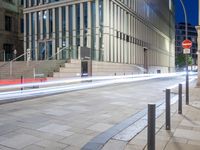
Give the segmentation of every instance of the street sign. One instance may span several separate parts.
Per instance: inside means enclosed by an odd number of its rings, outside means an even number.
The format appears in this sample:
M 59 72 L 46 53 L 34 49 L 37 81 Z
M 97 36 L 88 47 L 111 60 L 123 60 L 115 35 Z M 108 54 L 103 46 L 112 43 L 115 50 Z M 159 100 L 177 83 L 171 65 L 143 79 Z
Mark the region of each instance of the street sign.
M 185 49 L 190 49 L 192 46 L 192 42 L 189 40 L 187 39 L 182 42 L 182 47 Z
M 187 48 L 183 49 L 183 53 L 186 54 L 190 54 L 190 49 L 188 48 L 189 49 L 185 49 Z

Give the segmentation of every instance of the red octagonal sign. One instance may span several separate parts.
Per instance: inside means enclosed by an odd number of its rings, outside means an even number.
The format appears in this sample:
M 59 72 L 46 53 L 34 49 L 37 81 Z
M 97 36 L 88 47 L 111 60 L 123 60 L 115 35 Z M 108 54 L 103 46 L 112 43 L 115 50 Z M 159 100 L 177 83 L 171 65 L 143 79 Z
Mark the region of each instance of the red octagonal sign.
M 190 49 L 192 46 L 192 42 L 189 40 L 187 39 L 182 42 L 182 47 L 185 49 Z

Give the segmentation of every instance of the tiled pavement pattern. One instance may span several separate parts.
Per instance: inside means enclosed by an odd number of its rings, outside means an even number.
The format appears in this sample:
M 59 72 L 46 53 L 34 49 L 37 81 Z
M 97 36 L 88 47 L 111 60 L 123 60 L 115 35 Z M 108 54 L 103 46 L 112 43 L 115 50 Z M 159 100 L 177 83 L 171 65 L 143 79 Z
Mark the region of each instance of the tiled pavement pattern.
M 183 114 L 181 115 L 178 114 L 176 108 L 177 110 L 177 106 L 176 104 L 172 106 L 172 110 L 171 111 L 172 115 L 171 122 L 171 129 L 170 131 L 166 131 L 164 121 L 165 123 L 165 114 L 161 115 L 156 121 L 156 150 L 200 150 L 200 92 L 200 88 L 195 88 L 194 85 L 190 88 L 190 105 L 188 106 L 184 105 L 183 110 Z M 103 150 L 108 150 L 112 149 L 119 150 L 147 150 L 147 128 L 146 128 L 135 137 L 127 143 L 127 142 L 115 140 L 111 139 L 103 148 Z
M 8 104 L 0 105 L 0 149 L 7 150 L 21 149 L 28 150 L 75 150 L 80 149 L 93 138 L 111 127 L 146 107 L 147 103 L 151 103 L 159 101 L 164 98 L 163 88 L 175 83 L 177 81 L 171 80 L 166 80 L 162 82 L 158 80 L 146 81 L 128 84 L 110 86 L 102 88 L 92 89 L 74 92 L 58 95 L 40 98 Z M 143 146 L 139 144 L 147 141 L 141 139 L 135 144 L 131 144 L 132 141 L 127 145 L 122 142 L 114 140 L 109 141 L 104 148 L 105 149 L 113 146 L 113 142 L 116 148 L 125 148 L 137 146 L 141 147 Z M 137 136 L 141 136 L 145 131 Z M 196 141 L 190 141 L 194 143 Z

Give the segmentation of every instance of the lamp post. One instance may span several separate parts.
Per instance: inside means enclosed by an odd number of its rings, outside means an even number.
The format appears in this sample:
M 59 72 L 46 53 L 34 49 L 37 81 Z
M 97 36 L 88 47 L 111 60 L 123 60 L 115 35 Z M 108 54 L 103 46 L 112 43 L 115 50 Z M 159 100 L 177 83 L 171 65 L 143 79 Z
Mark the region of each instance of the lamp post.
M 189 81 L 188 68 L 188 54 L 184 54 L 186 55 L 186 61 L 185 59 L 186 63 L 186 105 L 189 105 L 189 83 L 188 79 Z M 188 39 L 188 28 L 187 19 L 187 15 L 186 10 L 184 4 L 182 0 L 180 0 L 184 13 L 185 19 L 185 39 Z

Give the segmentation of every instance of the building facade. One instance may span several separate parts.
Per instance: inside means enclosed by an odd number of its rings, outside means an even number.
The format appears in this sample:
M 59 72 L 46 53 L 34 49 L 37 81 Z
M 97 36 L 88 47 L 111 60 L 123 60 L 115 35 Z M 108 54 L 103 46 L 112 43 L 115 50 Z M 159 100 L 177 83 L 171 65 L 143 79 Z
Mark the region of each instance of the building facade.
M 91 49 L 91 54 L 92 60 L 97 61 L 137 65 L 143 67 L 147 70 L 155 70 L 165 72 L 174 70 L 175 64 L 175 30 L 174 17 L 173 2 L 170 0 L 90 0 L 24 0 L 24 50 L 31 49 L 31 60 L 58 59 L 81 59 L 81 51 L 83 46 Z
M 193 26 L 190 24 L 187 25 L 188 29 L 188 38 L 191 42 L 192 40 L 192 47 L 190 49 L 190 54 L 193 60 L 192 64 L 193 66 L 195 65 L 196 67 L 197 63 L 197 32 L 195 28 L 195 26 Z M 180 55 L 184 54 L 183 53 L 182 42 L 186 39 L 185 36 L 186 35 L 185 32 L 185 23 L 180 23 L 176 25 L 176 39 L 175 37 L 176 41 L 176 49 L 175 53 L 176 58 Z M 178 64 L 175 65 L 178 67 Z
M 196 28 L 198 35 L 197 39 L 198 47 L 198 52 L 197 50 L 198 58 L 198 75 L 197 86 L 199 86 L 200 88 L 200 0 L 198 0 L 198 7 L 199 5 L 198 10 L 198 26 L 196 26 Z
M 24 52 L 23 47 L 23 28 L 24 24 L 23 19 L 23 1 L 21 0 L 0 0 L 0 40 L 0 61 L 6 61 L 14 59 L 16 56 Z

